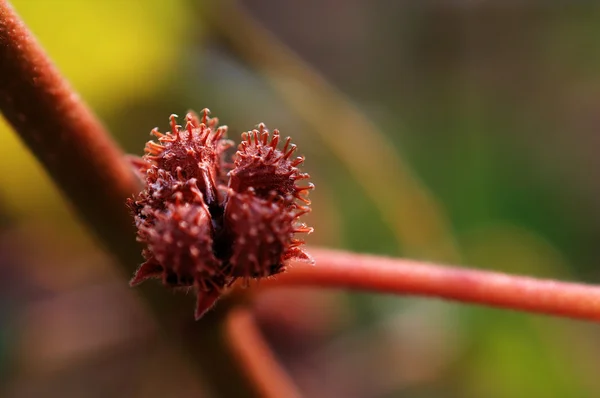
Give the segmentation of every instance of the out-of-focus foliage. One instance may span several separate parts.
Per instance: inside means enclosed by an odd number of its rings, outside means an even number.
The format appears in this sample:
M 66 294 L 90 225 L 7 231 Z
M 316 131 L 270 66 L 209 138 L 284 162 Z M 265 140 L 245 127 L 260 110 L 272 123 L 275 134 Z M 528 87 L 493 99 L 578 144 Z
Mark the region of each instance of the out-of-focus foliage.
M 597 238 L 600 234 L 598 107 L 600 103 L 600 6 L 588 1 L 560 5 L 546 2 L 455 1 L 375 2 L 356 0 L 322 2 L 247 0 L 247 11 L 308 64 L 286 67 L 321 74 L 371 121 L 414 178 L 423 182 L 425 195 L 443 210 L 464 265 L 555 278 L 600 282 Z M 218 16 L 204 8 L 208 1 L 139 1 L 13 0 L 15 6 L 64 73 L 102 118 L 127 151 L 140 153 L 152 127 L 166 127 L 169 114 L 208 107 L 229 127 L 231 139 L 262 121 L 294 137 L 316 186 L 310 223 L 317 230 L 308 243 L 393 255 L 411 252 L 401 245 L 382 213 L 353 174 L 296 109 L 287 105 L 268 81 L 314 101 L 293 76 L 271 68 L 261 70 L 205 23 Z M 307 396 L 332 397 L 599 397 L 600 330 L 595 325 L 425 300 L 330 292 L 277 292 L 258 301 L 256 310 L 270 341 Z M 194 396 L 203 387 L 158 340 L 145 312 L 136 306 L 121 277 L 113 275 L 109 259 L 81 237 L 81 230 L 64 222 L 74 220 L 36 162 L 3 123 L 0 151 L 2 212 L 9 217 L 0 251 L 0 317 L 9 325 L 0 336 L 10 361 L 0 366 L 10 397 L 24 397 L 43 390 L 45 396 L 79 396 L 92 390 L 100 396 L 166 396 Z M 389 193 L 406 189 L 399 181 L 385 181 L 392 189 L 375 193 L 391 215 L 398 200 Z M 430 221 L 416 211 L 410 228 L 421 229 Z M 242 42 L 251 35 L 226 23 Z M 370 144 L 367 132 L 356 148 Z M 355 160 L 369 166 L 373 159 L 359 158 Z M 421 256 L 440 259 L 434 250 Z M 169 369 L 169 390 L 165 386 L 165 369 Z M 277 56 L 281 48 L 265 48 Z

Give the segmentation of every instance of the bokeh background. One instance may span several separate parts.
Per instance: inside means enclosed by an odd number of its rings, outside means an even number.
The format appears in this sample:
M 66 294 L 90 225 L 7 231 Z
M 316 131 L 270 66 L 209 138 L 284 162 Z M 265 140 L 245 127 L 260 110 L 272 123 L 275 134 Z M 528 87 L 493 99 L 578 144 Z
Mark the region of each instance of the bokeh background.
M 402 256 L 560 279 L 600 282 L 600 207 L 600 156 L 600 5 L 595 2 L 458 0 L 443 1 L 289 0 L 202 1 L 196 0 L 11 0 L 61 70 L 101 118 L 127 152 L 141 154 L 151 128 L 167 129 L 169 114 L 207 107 L 229 127 L 231 139 L 261 122 L 292 136 L 307 159 L 304 169 L 314 177 L 313 210 L 307 221 L 316 228 L 309 244 L 387 255 Z M 384 398 L 393 397 L 425 398 L 600 397 L 600 328 L 594 324 L 428 300 L 300 289 L 271 291 L 255 301 L 255 314 L 282 363 L 308 397 Z M 77 220 L 38 164 L 2 120 L 0 125 L 0 397 L 211 397 L 210 392 L 163 339 L 123 275 Z

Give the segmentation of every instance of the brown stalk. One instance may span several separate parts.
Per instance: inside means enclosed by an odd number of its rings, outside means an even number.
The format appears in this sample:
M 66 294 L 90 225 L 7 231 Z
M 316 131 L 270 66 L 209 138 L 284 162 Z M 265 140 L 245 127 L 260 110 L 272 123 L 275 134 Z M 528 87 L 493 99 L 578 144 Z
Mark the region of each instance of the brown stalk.
M 103 126 L 61 75 L 7 1 L 0 0 L 0 107 L 2 114 L 41 163 L 63 193 L 96 234 L 120 260 L 130 264 L 136 264 L 140 258 L 139 251 L 131 242 L 134 232 L 124 204 L 126 197 L 139 190 L 139 183 L 130 169 L 122 159 L 123 154 L 110 138 Z
M 270 280 L 261 282 L 260 288 L 295 285 L 350 289 L 381 293 L 434 297 L 456 301 L 522 311 L 595 321 L 600 321 L 600 286 L 558 281 L 479 270 L 432 264 L 417 261 L 313 248 L 310 252 L 316 260 L 316 267 L 301 263 L 295 263 L 290 267 L 290 271 Z
M 141 184 L 125 160 L 121 151 L 95 116 L 60 74 L 26 26 L 6 0 L 0 0 L 0 108 L 2 114 L 40 162 L 74 208 L 109 251 L 116 257 L 128 278 L 141 260 L 140 248 L 135 244 L 133 223 L 125 205 L 126 199 L 141 190 Z M 189 312 L 182 313 L 178 310 L 190 305 L 182 296 L 169 295 L 150 285 L 140 290 L 173 343 L 197 366 L 207 375 L 217 396 L 256 397 L 261 396 L 241 373 L 227 354 L 226 342 L 219 333 L 222 316 L 212 316 L 202 322 L 182 322 L 181 319 L 189 319 Z
M 296 398 L 301 397 L 292 379 L 279 364 L 263 337 L 254 318 L 248 309 L 234 309 L 229 314 L 225 326 L 225 330 L 230 342 L 230 346 L 241 366 L 245 367 L 246 373 L 261 393 L 263 398 Z

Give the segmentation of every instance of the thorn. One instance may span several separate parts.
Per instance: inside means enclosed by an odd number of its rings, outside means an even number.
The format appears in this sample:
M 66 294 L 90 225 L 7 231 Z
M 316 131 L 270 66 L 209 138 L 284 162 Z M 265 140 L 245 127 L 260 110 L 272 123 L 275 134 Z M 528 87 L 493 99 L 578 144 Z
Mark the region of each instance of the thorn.
M 171 114 L 169 118 L 170 120 L 170 124 L 172 133 L 178 136 L 178 131 L 179 133 L 178 127 L 176 123 L 176 118 L 179 116 L 175 114 Z
M 286 140 L 284 147 L 282 151 L 284 153 L 286 153 L 288 149 L 288 147 L 291 141 L 291 137 L 287 137 Z
M 307 226 L 303 224 L 303 225 L 299 227 L 294 230 L 295 233 L 303 233 L 310 234 L 314 232 L 314 228 L 310 227 L 307 227 Z
M 296 198 L 297 199 L 304 203 L 304 204 L 309 205 L 311 204 L 311 201 L 305 197 L 301 196 L 295 196 Z
M 202 117 L 202 123 L 206 125 L 209 119 L 210 111 L 208 108 L 204 108 L 202 111 L 203 116 Z
M 284 155 L 284 159 L 288 159 L 297 148 L 298 147 L 294 144 L 291 144 L 290 148 Z M 286 145 L 287 147 L 287 142 Z
M 192 139 L 192 135 L 193 129 L 194 128 L 193 124 L 191 120 L 188 120 L 186 123 L 186 129 L 188 133 L 188 140 L 190 140 Z
M 151 260 L 148 260 L 139 267 L 135 273 L 133 278 L 130 280 L 129 285 L 132 287 L 136 286 L 148 279 L 155 278 L 161 278 L 163 271 L 163 267 Z
M 208 128 L 204 125 L 203 124 L 200 128 L 200 141 L 202 145 L 206 145 L 206 143 L 209 137 L 210 133 L 210 129 Z
M 216 117 L 212 118 L 211 118 L 209 122 L 209 127 L 212 128 L 213 128 L 219 124 L 219 119 Z
M 165 147 L 159 144 L 152 141 L 148 141 L 150 142 L 147 142 L 146 147 L 150 153 L 155 154 L 162 152 L 165 148 Z
M 306 187 L 295 187 L 296 192 L 301 192 L 306 191 L 313 190 L 315 187 L 313 183 L 309 183 Z
M 311 208 L 310 207 L 302 206 L 300 207 L 299 208 L 297 213 L 296 213 L 294 218 L 298 218 L 311 212 Z M 305 226 L 305 224 L 301 224 L 301 226 Z
M 191 121 L 192 123 L 194 128 L 196 128 L 199 126 L 200 122 L 198 116 L 194 111 L 190 110 L 189 110 L 186 115 L 186 120 Z
M 310 255 L 301 249 L 297 247 L 293 247 L 284 255 L 284 259 L 293 259 L 298 261 L 302 261 L 310 263 L 312 265 L 314 265 L 315 261 Z
M 258 124 L 258 129 L 261 134 L 261 136 L 263 132 L 267 132 L 268 134 L 268 130 L 266 129 L 266 125 L 262 122 Z
M 273 132 L 273 134 L 270 145 L 274 150 L 277 146 L 279 141 L 280 135 L 279 131 L 276 128 Z
M 307 179 L 311 177 L 310 176 L 308 173 L 300 173 L 295 176 L 295 180 Z
M 299 165 L 304 162 L 305 158 L 304 156 L 300 156 L 302 157 L 298 157 L 293 161 L 291 163 L 292 166 L 295 167 Z
M 207 292 L 197 291 L 197 299 L 195 313 L 195 320 L 199 320 L 205 313 L 213 307 L 220 296 L 220 292 L 216 290 L 211 291 Z
M 216 131 L 214 136 L 214 140 L 217 141 L 222 139 L 226 134 L 228 127 L 226 126 L 220 126 Z
M 159 132 L 159 131 L 158 127 L 156 127 L 151 130 L 150 135 L 153 135 L 157 137 L 158 138 L 164 137 L 165 135 Z
M 270 145 L 269 147 L 268 145 L 266 154 L 264 155 L 264 159 L 267 160 L 273 155 L 274 151 L 274 150 Z

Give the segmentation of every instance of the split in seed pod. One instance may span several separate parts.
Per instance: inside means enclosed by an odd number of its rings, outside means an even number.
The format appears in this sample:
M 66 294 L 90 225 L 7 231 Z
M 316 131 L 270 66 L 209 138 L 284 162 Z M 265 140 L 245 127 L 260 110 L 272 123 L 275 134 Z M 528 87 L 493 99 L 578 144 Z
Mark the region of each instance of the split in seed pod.
M 203 194 L 206 204 L 210 207 L 217 206 L 219 201 L 219 186 L 226 184 L 223 167 L 227 163 L 223 160 L 225 151 L 232 145 L 230 141 L 224 139 L 227 131 L 227 126 L 218 127 L 218 119 L 208 117 L 209 111 L 205 109 L 201 120 L 191 112 L 186 115 L 186 125 L 184 129 L 176 123 L 176 115 L 170 115 L 171 132 L 162 135 L 156 128 L 151 133 L 157 137 L 159 142 L 149 141 L 146 145 L 144 158 L 159 169 L 165 170 L 180 180 L 185 180 L 191 178 L 196 178 L 200 190 Z
M 163 135 L 155 129 L 152 133 L 158 137 L 159 143 L 149 142 L 146 146 L 146 156 L 132 159 L 132 164 L 145 181 L 145 189 L 127 202 L 138 230 L 137 239 L 146 245 L 143 254 L 146 262 L 140 266 L 131 282 L 134 286 L 150 278 L 160 278 L 165 286 L 173 288 L 193 288 L 197 294 L 196 316 L 197 320 L 219 298 L 222 292 L 239 278 L 246 280 L 263 278 L 284 271 L 286 262 L 293 259 L 311 261 L 310 256 L 301 249 L 303 241 L 294 236 L 298 233 L 309 233 L 313 230 L 298 222 L 298 218 L 309 211 L 306 195 L 313 185 L 298 186 L 296 181 L 308 178 L 307 174 L 300 173 L 298 166 L 304 158 L 289 159 L 296 148 L 288 138 L 282 150 L 278 149 L 279 131 L 274 131 L 271 139 L 264 125 L 260 124 L 259 129 L 242 135 L 244 140 L 239 147 L 233 163 L 228 162 L 225 155 L 230 142 L 224 139 L 225 127 L 217 127 L 217 119 L 210 119 L 206 109 L 201 120 L 193 114 L 187 114 L 185 130 L 176 124 L 175 116 L 171 116 L 171 132 Z
M 233 278 L 224 274 L 221 268 L 221 263 L 213 254 L 212 226 L 208 209 L 204 206 L 187 203 L 169 203 L 165 211 L 156 213 L 153 225 L 143 224 L 139 229 L 139 234 L 147 245 L 147 249 L 142 252 L 147 261 L 139 267 L 130 283 L 131 287 L 151 278 L 160 278 L 164 285 L 173 288 L 194 288 L 197 296 L 196 318 L 200 318 L 203 313 L 210 308 L 219 297 L 223 288 L 233 282 Z

